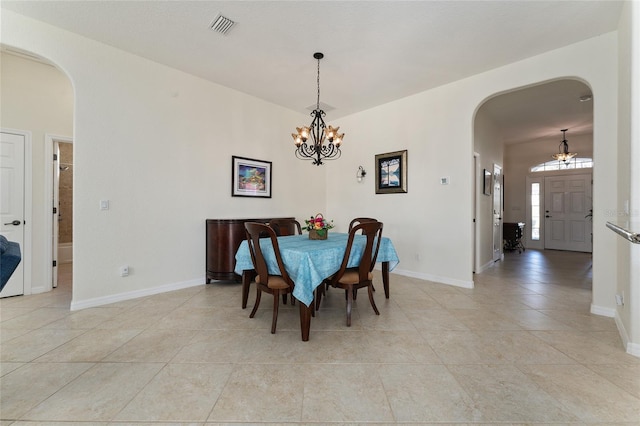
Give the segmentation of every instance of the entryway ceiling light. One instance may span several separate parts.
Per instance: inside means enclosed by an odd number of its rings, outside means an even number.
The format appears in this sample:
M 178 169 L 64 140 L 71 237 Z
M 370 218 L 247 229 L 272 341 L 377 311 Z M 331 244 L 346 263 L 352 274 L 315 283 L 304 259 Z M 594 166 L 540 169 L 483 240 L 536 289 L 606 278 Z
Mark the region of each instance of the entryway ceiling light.
M 563 132 L 563 139 L 559 146 L 559 151 L 557 154 L 553 154 L 551 157 L 559 161 L 562 161 L 566 163 L 571 159 L 577 155 L 577 153 L 573 153 L 569 152 L 568 143 L 566 139 L 566 132 L 569 129 L 562 129 L 561 132 Z

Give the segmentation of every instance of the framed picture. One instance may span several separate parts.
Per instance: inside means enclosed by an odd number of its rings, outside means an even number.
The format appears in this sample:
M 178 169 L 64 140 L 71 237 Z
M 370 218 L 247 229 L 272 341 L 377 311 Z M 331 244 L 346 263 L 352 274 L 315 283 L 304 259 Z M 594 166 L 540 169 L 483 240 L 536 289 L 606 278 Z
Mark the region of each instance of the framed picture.
M 256 197 L 271 198 L 272 188 L 272 163 L 269 161 L 265 161 L 235 156 L 232 156 L 232 196 Z
M 483 194 L 487 195 L 491 195 L 492 178 L 492 174 L 490 170 L 484 169 L 483 172 Z
M 393 193 L 407 193 L 407 150 L 375 155 L 375 162 L 376 194 Z

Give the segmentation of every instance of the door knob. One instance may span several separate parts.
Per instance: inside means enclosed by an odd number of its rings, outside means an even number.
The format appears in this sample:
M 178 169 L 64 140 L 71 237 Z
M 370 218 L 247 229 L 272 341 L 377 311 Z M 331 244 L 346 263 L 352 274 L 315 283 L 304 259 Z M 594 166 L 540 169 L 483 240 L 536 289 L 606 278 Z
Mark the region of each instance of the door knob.
M 4 225 L 12 225 L 17 226 L 21 224 L 21 221 L 19 220 L 15 220 L 9 223 L 4 223 Z

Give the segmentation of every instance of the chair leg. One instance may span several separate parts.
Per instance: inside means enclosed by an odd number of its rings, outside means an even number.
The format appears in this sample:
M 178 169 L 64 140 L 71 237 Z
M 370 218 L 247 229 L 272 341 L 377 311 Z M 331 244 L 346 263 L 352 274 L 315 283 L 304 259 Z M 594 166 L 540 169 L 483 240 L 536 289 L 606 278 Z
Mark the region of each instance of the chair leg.
M 376 315 L 380 315 L 380 314 L 376 305 L 375 305 L 373 293 L 373 286 L 369 284 L 368 289 L 369 298 L 372 308 L 373 308 Z
M 349 328 L 351 325 L 351 316 L 353 299 L 353 295 L 354 291 L 351 285 L 346 291 L 347 295 L 347 308 L 346 306 L 347 321 L 346 323 Z
M 277 318 L 278 314 L 279 302 L 279 298 L 280 294 L 278 290 L 274 295 L 274 299 L 273 314 L 271 332 L 273 334 L 275 334 L 276 330 Z
M 322 297 L 324 292 L 323 287 L 324 289 L 324 284 L 319 285 L 315 290 L 314 302 L 315 306 L 315 311 L 319 310 L 320 305 Z
M 254 318 L 260 303 L 262 291 L 261 292 L 260 288 L 257 288 L 256 291 L 256 299 L 253 310 L 252 311 L 250 315 L 250 318 Z

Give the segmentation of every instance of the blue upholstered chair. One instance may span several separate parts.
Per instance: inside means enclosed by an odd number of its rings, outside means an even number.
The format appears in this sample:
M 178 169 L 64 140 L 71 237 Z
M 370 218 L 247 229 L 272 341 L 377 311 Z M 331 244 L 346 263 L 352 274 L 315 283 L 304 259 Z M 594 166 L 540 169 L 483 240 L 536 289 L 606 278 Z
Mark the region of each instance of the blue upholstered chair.
M 20 245 L 16 242 L 10 242 L 4 236 L 0 235 L 0 292 L 4 288 L 13 273 L 21 261 Z

